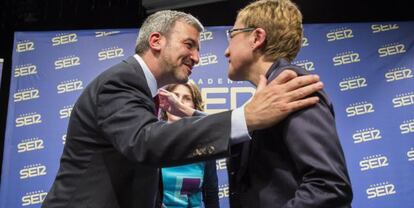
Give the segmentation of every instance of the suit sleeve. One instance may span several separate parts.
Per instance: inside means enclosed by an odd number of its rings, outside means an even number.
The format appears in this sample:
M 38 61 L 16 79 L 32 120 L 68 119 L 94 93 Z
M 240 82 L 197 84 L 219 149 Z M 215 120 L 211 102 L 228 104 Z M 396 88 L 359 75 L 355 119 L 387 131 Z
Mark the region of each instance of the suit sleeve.
M 353 196 L 350 182 L 346 167 L 345 160 L 336 130 L 334 117 L 327 103 L 321 102 L 314 106 L 297 112 L 291 115 L 284 123 L 283 137 L 291 154 L 297 170 L 303 178 L 297 180 L 302 181 L 299 185 L 294 197 L 283 206 L 284 208 L 303 207 L 308 207 L 329 208 L 333 207 L 340 208 L 349 207 Z
M 216 168 L 216 164 L 215 160 L 211 160 L 213 161 L 207 161 L 205 167 L 204 177 L 203 188 L 203 195 L 204 207 L 207 208 L 217 208 L 219 207 L 218 188 L 218 180 Z
M 166 166 L 173 166 L 196 161 L 213 159 L 228 156 L 229 148 L 230 129 L 231 121 L 231 112 L 226 112 L 204 117 L 198 117 L 184 118 L 170 124 L 158 120 L 154 115 L 154 104 L 151 98 L 145 95 L 142 89 L 132 81 L 128 82 L 121 82 L 118 80 L 112 80 L 103 84 L 98 91 L 96 102 L 97 110 L 96 109 L 97 124 L 102 134 L 102 137 L 107 140 L 122 154 L 131 160 L 143 164 L 157 167 Z

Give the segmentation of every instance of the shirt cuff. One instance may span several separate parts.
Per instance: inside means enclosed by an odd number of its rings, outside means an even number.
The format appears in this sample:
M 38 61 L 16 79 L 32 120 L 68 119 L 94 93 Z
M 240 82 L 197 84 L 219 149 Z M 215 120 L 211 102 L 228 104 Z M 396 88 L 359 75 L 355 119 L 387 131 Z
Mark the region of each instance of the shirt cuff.
M 245 118 L 244 110 L 244 106 L 242 106 L 232 111 L 231 120 L 231 144 L 236 144 L 251 140 L 251 138 L 248 132 L 248 131 Z

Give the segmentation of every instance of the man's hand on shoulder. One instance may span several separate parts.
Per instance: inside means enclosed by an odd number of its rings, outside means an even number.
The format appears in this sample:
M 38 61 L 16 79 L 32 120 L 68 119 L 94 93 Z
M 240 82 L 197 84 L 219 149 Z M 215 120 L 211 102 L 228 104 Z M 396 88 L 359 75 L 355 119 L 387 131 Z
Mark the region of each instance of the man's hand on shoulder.
M 298 76 L 293 70 L 285 70 L 267 85 L 267 80 L 262 74 L 255 94 L 249 103 L 248 102 L 244 108 L 247 127 L 250 132 L 255 130 L 269 127 L 274 125 L 284 119 L 291 113 L 315 104 L 320 101 L 317 96 L 307 97 L 323 88 L 323 83 L 319 81 L 319 76 L 313 75 Z

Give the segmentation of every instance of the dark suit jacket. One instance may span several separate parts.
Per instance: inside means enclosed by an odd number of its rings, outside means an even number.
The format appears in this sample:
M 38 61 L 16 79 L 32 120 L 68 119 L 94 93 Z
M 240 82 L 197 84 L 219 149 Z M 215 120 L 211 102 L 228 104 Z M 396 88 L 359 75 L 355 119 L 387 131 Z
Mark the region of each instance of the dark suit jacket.
M 212 161 L 208 161 L 205 163 L 205 167 L 203 180 L 202 191 L 202 196 L 205 208 L 217 208 L 219 207 L 218 186 L 218 180 L 216 166 L 216 162 L 217 161 L 213 160 Z
M 204 117 L 198 117 L 184 118 L 179 121 L 169 124 L 158 120 L 154 114 L 155 106 L 142 69 L 134 57 L 131 57 L 105 71 L 87 86 L 77 101 L 73 108 L 69 123 L 66 143 L 61 158 L 60 167 L 55 180 L 43 204 L 45 208 L 65 207 L 84 208 L 137 208 L 147 207 L 152 208 L 159 205 L 160 199 L 155 196 L 160 193 L 158 189 L 159 181 L 159 167 L 177 165 L 203 160 L 209 160 L 228 156 L 231 119 L 231 112 L 226 112 Z
M 231 207 L 239 207 L 266 208 L 270 207 L 297 208 L 342 208 L 349 207 L 352 199 L 352 191 L 343 153 L 336 131 L 333 108 L 324 91 L 319 91 L 316 95 L 320 97 L 320 102 L 314 106 L 293 113 L 282 122 L 270 128 L 253 132 L 251 143 L 244 143 L 232 148 L 232 156 L 228 164 L 230 191 L 230 199 Z M 288 68 L 292 69 L 301 75 L 308 73 L 301 68 L 293 65 L 282 59 L 274 63 L 267 74 L 268 80 L 273 80 L 279 73 Z

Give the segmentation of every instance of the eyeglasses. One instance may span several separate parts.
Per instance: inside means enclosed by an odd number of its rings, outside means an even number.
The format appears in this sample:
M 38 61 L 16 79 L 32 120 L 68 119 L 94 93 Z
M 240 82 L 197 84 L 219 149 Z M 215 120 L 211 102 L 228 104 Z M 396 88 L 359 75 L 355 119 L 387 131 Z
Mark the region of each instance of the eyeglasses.
M 250 27 L 246 28 L 235 28 L 228 30 L 226 30 L 227 39 L 229 40 L 233 38 L 235 35 L 240 34 L 238 33 L 234 35 L 231 34 L 234 32 L 235 32 L 239 31 L 240 33 L 244 32 L 250 32 L 256 29 L 257 28 L 253 28 Z

